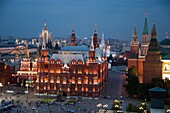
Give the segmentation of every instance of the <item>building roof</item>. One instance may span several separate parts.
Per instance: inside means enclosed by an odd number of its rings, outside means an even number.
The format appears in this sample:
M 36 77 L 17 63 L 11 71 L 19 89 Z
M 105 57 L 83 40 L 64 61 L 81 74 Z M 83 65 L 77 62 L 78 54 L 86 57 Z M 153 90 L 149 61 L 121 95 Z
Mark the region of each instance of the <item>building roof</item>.
M 149 89 L 149 91 L 154 92 L 166 92 L 166 90 L 159 87 L 157 87 Z
M 63 46 L 65 47 L 61 48 L 61 51 L 89 51 L 90 50 L 89 47 L 88 47 L 84 45 L 80 46 Z
M 84 63 L 83 64 L 85 63 L 84 58 L 82 54 L 53 54 L 51 58 L 52 59 L 56 60 L 55 61 L 59 59 L 59 61 L 60 59 L 62 63 L 66 63 L 70 64 L 73 59 L 77 62 L 79 60 L 80 60 Z
M 170 46 L 170 39 L 169 38 L 165 38 L 167 39 L 162 40 L 159 44 L 163 46 Z

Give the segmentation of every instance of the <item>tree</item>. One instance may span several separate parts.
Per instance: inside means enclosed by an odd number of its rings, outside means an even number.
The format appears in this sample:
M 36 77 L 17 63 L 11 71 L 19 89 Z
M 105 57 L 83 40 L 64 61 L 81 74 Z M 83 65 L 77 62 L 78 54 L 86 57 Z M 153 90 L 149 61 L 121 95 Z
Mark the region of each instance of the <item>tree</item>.
M 138 74 L 138 72 L 135 66 L 133 66 L 128 69 L 128 73 L 126 74 L 127 78 L 126 77 L 127 85 L 126 83 L 125 88 L 127 92 L 130 96 L 134 95 L 138 95 L 139 93 L 138 89 L 139 85 Z

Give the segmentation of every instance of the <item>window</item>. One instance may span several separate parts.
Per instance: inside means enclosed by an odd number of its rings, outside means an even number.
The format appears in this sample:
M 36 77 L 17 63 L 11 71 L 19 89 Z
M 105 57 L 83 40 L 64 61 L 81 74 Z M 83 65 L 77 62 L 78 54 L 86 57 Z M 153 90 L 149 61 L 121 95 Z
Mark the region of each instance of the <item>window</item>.
M 86 75 L 84 78 L 84 84 L 88 84 L 88 77 Z
M 61 64 L 61 61 L 59 59 L 55 62 L 58 64 Z
M 84 63 L 80 60 L 79 59 L 78 64 L 82 64 Z
M 81 77 L 78 77 L 78 84 L 81 84 Z
M 60 77 L 57 77 L 57 83 L 60 83 Z
M 65 76 L 63 79 L 63 83 L 62 81 L 63 84 L 67 84 L 67 78 Z
M 75 84 L 75 77 L 72 77 L 72 84 Z
M 76 64 L 76 61 L 73 59 L 71 62 L 71 64 Z

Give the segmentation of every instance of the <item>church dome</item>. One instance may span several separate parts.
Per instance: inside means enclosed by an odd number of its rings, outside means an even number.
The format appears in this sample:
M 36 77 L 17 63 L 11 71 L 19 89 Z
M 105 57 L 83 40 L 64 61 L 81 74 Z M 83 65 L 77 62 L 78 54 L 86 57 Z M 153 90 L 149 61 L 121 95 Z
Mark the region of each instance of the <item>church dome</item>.
M 170 47 L 170 39 L 168 38 L 167 38 L 163 40 L 159 43 L 161 46 L 168 46 L 169 45 Z
M 159 43 L 160 47 L 166 48 L 170 48 L 170 39 L 168 37 L 168 32 L 166 32 L 166 38 Z

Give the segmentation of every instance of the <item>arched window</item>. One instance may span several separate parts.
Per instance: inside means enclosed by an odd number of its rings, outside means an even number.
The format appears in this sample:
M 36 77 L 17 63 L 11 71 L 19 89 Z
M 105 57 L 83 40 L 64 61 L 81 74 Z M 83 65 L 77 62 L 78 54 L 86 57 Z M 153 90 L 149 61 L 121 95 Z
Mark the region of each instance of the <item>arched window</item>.
M 84 78 L 84 84 L 88 84 L 88 77 L 86 75 Z
M 81 77 L 78 77 L 78 84 L 82 84 L 82 82 Z
M 55 60 L 54 62 L 54 59 L 51 59 L 50 62 L 52 64 L 54 64 Z
M 61 60 L 59 59 L 57 59 L 56 62 L 57 64 L 61 64 Z
M 82 60 L 78 60 L 78 64 L 83 64 Z
M 64 77 L 62 83 L 63 84 L 67 84 L 67 79 L 68 78 Z
M 60 83 L 60 77 L 57 77 L 57 83 Z
M 72 84 L 75 84 L 75 77 L 72 77 Z
M 76 61 L 73 59 L 71 62 L 71 64 L 76 64 Z

